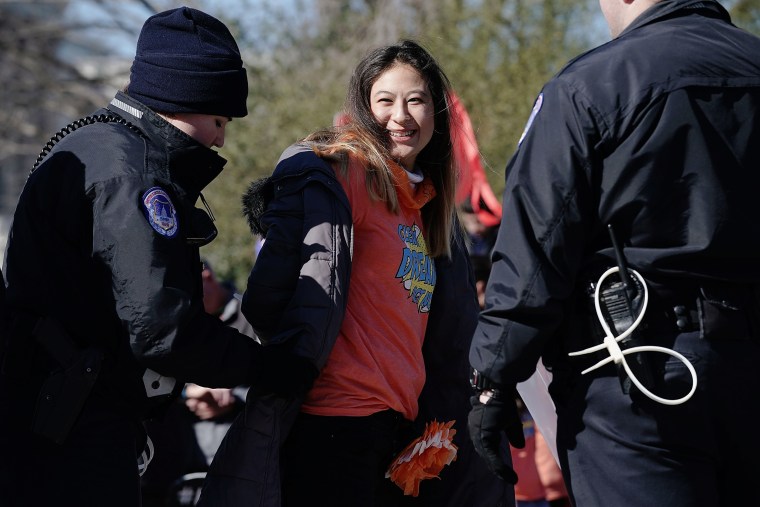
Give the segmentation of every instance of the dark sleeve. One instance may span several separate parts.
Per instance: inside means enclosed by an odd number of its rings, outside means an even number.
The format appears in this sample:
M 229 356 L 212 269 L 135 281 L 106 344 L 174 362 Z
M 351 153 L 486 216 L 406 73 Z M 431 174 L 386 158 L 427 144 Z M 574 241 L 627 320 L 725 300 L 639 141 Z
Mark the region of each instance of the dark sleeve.
M 1 267 L 0 268 L 0 336 L 4 335 L 5 329 L 5 314 L 6 298 L 5 293 L 6 289 L 5 284 L 5 279 L 3 275 Z M 0 346 L 2 346 L 2 341 L 0 341 Z M 0 348 L 0 356 L 2 351 Z
M 426 371 L 426 381 L 420 400 L 420 412 L 426 412 L 440 420 L 448 409 L 450 419 L 467 413 L 456 414 L 460 407 L 469 407 L 467 401 L 470 395 L 468 353 L 478 317 L 479 308 L 473 270 L 464 244 L 464 240 L 459 233 L 459 238 L 452 246 L 452 258 L 436 258 L 436 282 L 423 347 Z M 456 400 L 452 393 L 457 393 L 460 399 Z M 464 405 L 458 404 L 464 398 Z
M 439 507 L 469 505 L 501 505 L 514 495 L 511 485 L 501 480 L 488 470 L 484 461 L 475 452 L 467 427 L 467 415 L 471 407 L 469 400 L 473 392 L 469 384 L 470 370 L 468 355 L 473 333 L 477 325 L 479 308 L 473 272 L 461 234 L 459 240 L 454 243 L 451 259 L 436 258 L 436 283 L 423 348 L 426 371 L 426 381 L 419 399 L 419 413 L 416 422 L 417 434 L 421 434 L 426 424 L 434 420 L 441 422 L 455 421 L 453 428 L 457 431 L 452 442 L 458 447 L 457 459 L 441 471 L 439 481 L 427 481 L 419 497 L 413 501 L 414 505 Z
M 179 204 L 165 184 L 136 177 L 113 180 L 95 185 L 93 201 L 93 250 L 96 260 L 110 278 L 117 313 L 128 335 L 134 357 L 144 366 L 165 375 L 211 387 L 231 387 L 247 382 L 255 342 L 203 311 L 200 268 L 197 247 L 186 244 L 183 238 L 184 217 L 178 210 L 164 235 L 155 230 L 144 210 L 143 197 L 149 188 L 158 187 L 166 192 L 175 207 Z
M 265 240 L 250 274 L 241 309 L 263 342 L 278 343 L 290 342 L 297 354 L 312 359 L 319 368 L 323 366 L 338 334 L 344 316 L 350 272 L 351 216 L 345 204 L 336 196 L 335 189 L 323 181 L 313 181 L 295 189 L 277 192 L 261 219 L 267 230 Z M 332 186 L 339 185 L 333 180 Z
M 493 254 L 493 266 L 487 286 L 485 308 L 481 313 L 470 351 L 471 365 L 497 383 L 508 385 L 527 379 L 532 373 L 547 341 L 553 337 L 564 316 L 564 306 L 575 286 L 590 228 L 595 222 L 596 208 L 591 186 L 592 147 L 598 138 L 594 112 L 588 100 L 554 79 L 547 84 L 539 97 L 521 143 L 507 167 L 502 220 Z

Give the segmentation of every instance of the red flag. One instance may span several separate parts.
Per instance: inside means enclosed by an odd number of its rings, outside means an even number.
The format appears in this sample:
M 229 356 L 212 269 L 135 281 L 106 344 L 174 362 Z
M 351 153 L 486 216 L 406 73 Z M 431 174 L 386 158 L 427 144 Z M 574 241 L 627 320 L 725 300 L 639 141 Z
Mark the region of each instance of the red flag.
M 499 224 L 502 216 L 502 205 L 491 188 L 482 165 L 475 135 L 469 116 L 464 106 L 456 95 L 452 92 L 449 97 L 451 108 L 453 145 L 455 162 L 459 172 L 459 179 L 456 199 L 459 205 L 468 201 L 479 220 L 484 226 L 491 227 Z
M 339 111 L 334 114 L 333 121 L 333 127 L 341 127 L 346 125 L 351 122 L 348 114 L 342 111 Z

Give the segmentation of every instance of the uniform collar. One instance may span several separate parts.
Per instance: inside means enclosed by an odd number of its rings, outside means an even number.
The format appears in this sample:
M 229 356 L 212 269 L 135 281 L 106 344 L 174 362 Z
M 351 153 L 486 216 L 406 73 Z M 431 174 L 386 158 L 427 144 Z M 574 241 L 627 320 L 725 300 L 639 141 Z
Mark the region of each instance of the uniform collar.
M 704 11 L 727 21 L 731 21 L 730 16 L 724 7 L 714 0 L 664 0 L 655 4 L 646 10 L 627 27 L 621 33 L 618 37 L 622 36 L 633 30 L 671 16 L 675 13 L 683 10 L 683 15 L 688 11 Z
M 219 175 L 226 163 L 225 159 L 212 149 L 202 145 L 143 104 L 122 92 L 117 92 L 108 106 L 108 110 L 117 114 L 140 129 L 156 146 L 165 147 L 164 156 L 165 170 L 169 172 L 171 179 L 177 182 L 191 195 L 197 194 Z

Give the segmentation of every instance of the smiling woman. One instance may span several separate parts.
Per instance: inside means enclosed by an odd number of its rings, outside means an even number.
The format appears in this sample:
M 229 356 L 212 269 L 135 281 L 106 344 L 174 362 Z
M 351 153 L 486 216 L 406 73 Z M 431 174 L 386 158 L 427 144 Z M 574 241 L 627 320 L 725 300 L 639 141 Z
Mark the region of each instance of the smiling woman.
M 421 210 L 429 247 L 432 256 L 449 255 L 454 220 L 456 173 L 452 156 L 451 118 L 449 99 L 450 84 L 443 70 L 426 50 L 412 40 L 372 50 L 357 66 L 350 80 L 345 107 L 350 123 L 337 130 L 316 132 L 307 138 L 318 154 L 328 158 L 344 158 L 337 167 L 344 176 L 348 176 L 349 168 L 346 157 L 349 153 L 362 162 L 356 174 L 364 181 L 368 197 L 383 204 L 393 213 L 399 212 L 398 177 L 417 179 L 423 175 L 435 190 L 435 198 Z M 415 135 L 409 135 L 409 130 L 419 130 Z
M 511 486 L 494 478 L 490 481 L 482 462 L 477 461 L 465 428 L 469 399 L 467 348 L 477 321 L 478 305 L 462 231 L 456 220 L 455 187 L 448 80 L 432 56 L 418 44 L 409 40 L 372 50 L 356 67 L 350 82 L 342 126 L 313 133 L 284 152 L 270 179 L 253 185 L 245 198 L 252 229 L 266 237 L 248 281 L 241 308 L 264 343 L 285 343 L 319 369 L 312 387 L 294 400 L 276 399 L 259 390 L 246 401 L 250 428 L 277 418 L 275 440 L 282 435 L 281 464 L 256 449 L 281 449 L 261 441 L 241 423 L 233 425 L 211 469 L 201 505 L 244 505 L 224 502 L 228 498 L 275 498 L 287 507 L 312 506 L 401 505 L 404 494 L 419 496 L 413 505 L 497 505 L 512 498 Z M 435 470 L 426 469 L 424 474 L 403 474 L 408 467 L 390 469 L 395 456 L 421 434 L 448 445 Z M 275 492 L 241 491 L 262 484 L 259 477 L 277 477 L 282 474 Z M 447 480 L 420 482 L 445 468 Z M 452 460 L 458 446 L 464 450 L 456 461 Z M 246 477 L 245 484 L 228 477 Z

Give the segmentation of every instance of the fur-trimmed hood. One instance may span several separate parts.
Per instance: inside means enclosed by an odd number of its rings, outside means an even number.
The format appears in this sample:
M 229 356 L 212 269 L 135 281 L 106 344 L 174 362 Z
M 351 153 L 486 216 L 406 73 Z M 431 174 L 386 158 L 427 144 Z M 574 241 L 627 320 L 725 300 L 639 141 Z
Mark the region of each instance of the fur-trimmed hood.
M 254 181 L 250 184 L 242 197 L 242 211 L 243 215 L 246 219 L 250 229 L 253 234 L 263 236 L 266 232 L 260 221 L 261 216 L 265 210 L 266 206 L 273 196 L 271 177 L 266 177 Z
M 347 197 L 337 179 L 334 171 L 330 164 L 318 156 L 308 144 L 298 143 L 290 146 L 282 154 L 271 176 L 255 180 L 251 183 L 242 197 L 242 212 L 253 234 L 263 236 L 266 232 L 266 226 L 261 219 L 275 193 L 300 191 L 305 185 L 316 182 L 321 182 L 332 188 L 338 198 L 350 209 Z

